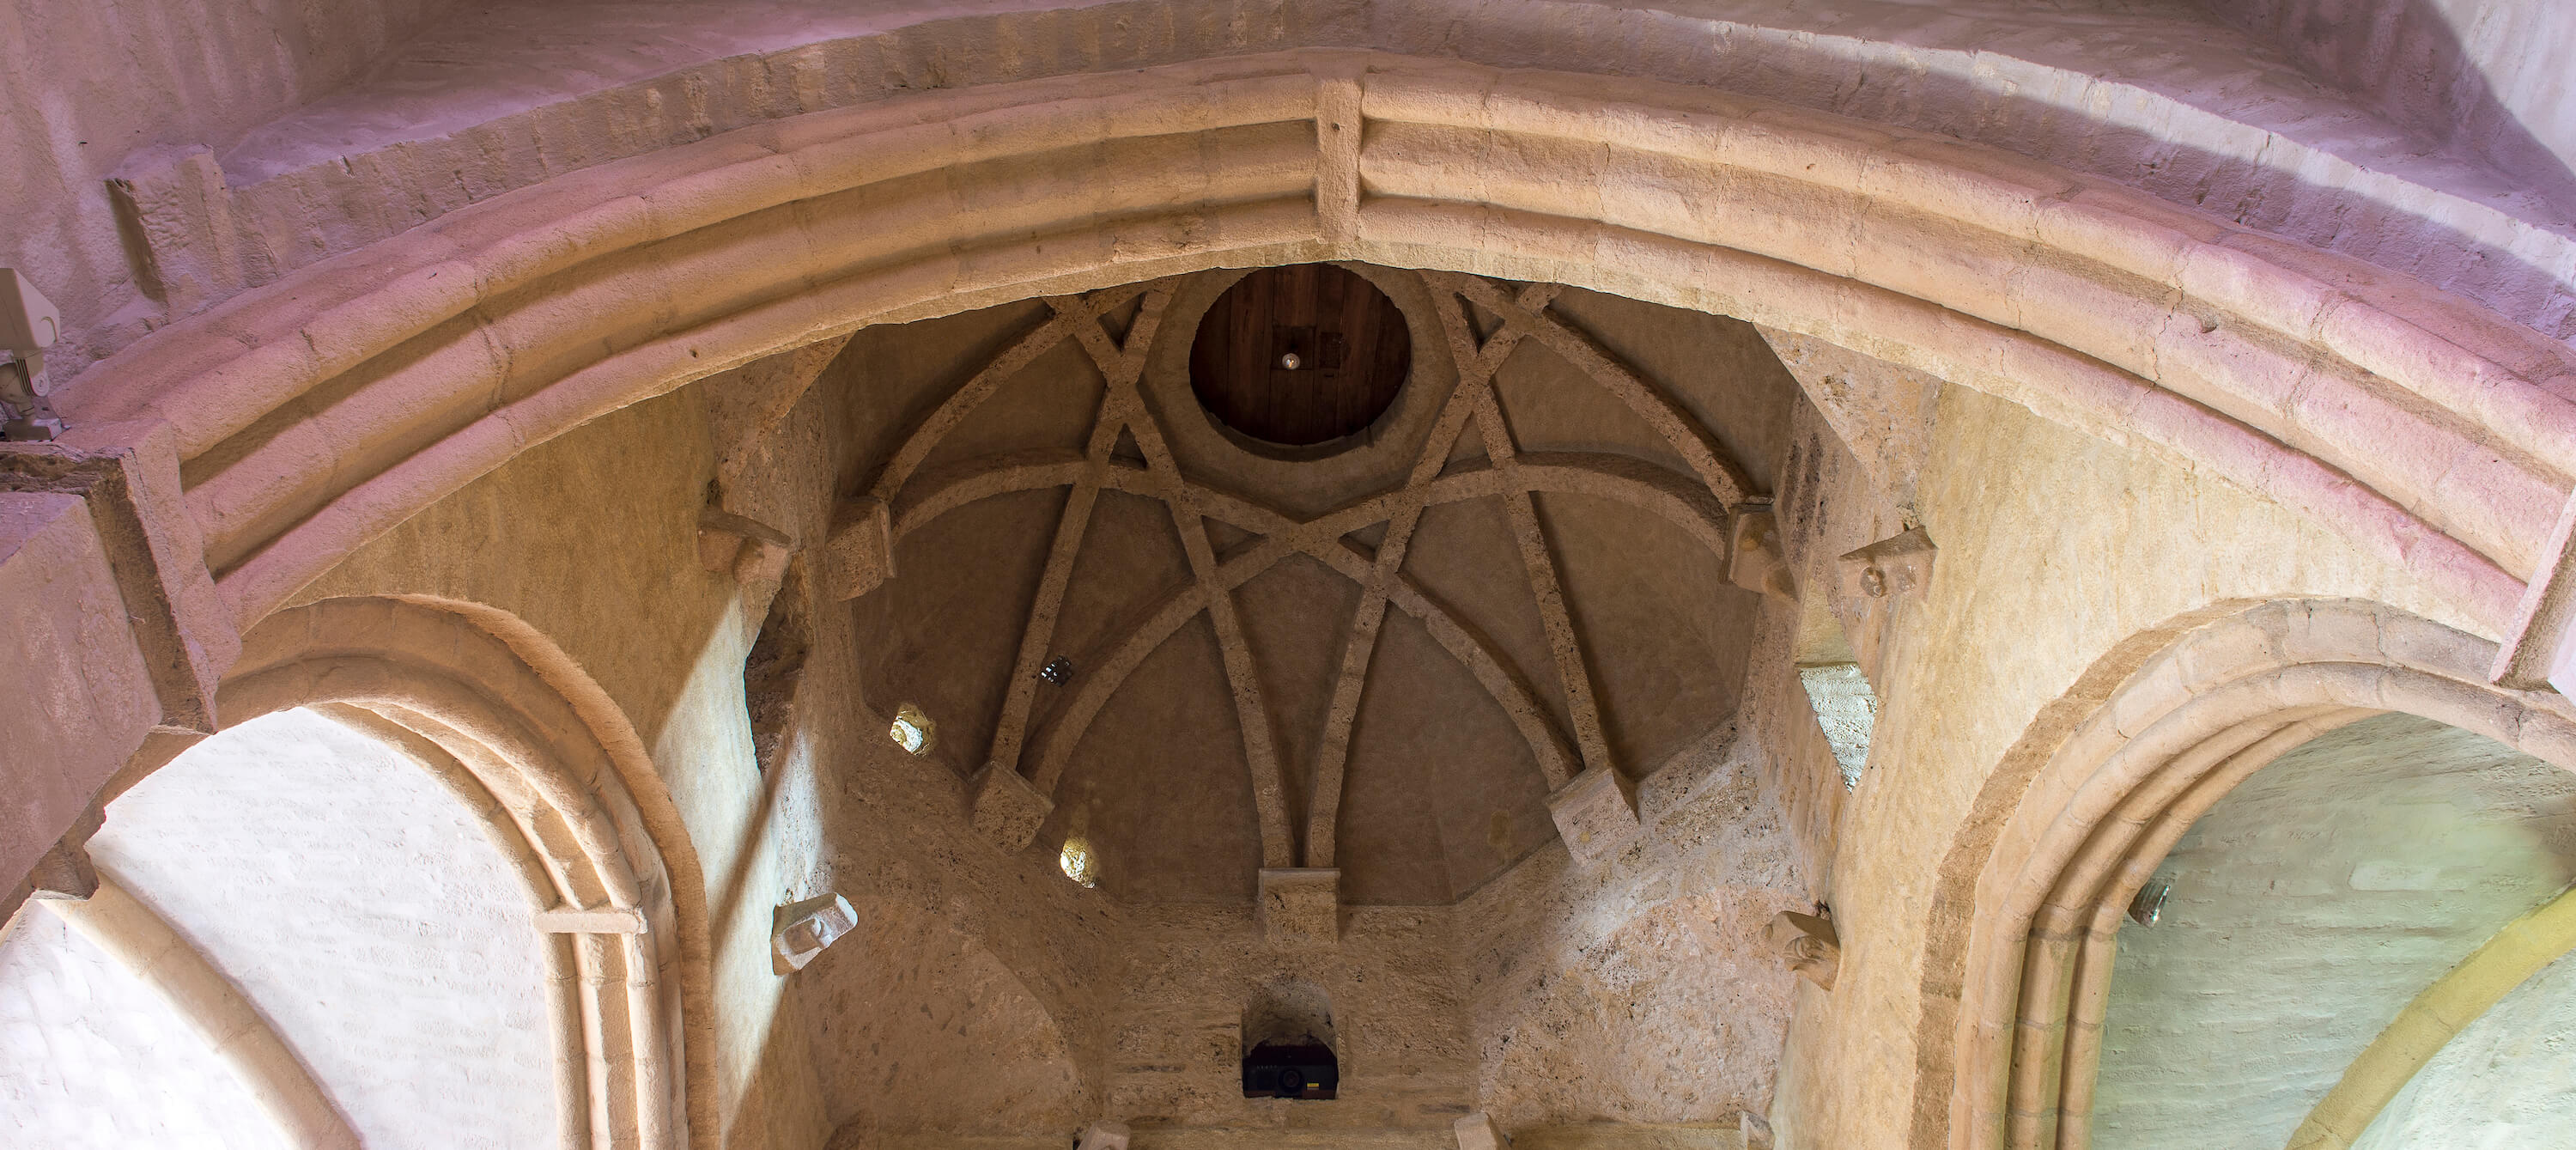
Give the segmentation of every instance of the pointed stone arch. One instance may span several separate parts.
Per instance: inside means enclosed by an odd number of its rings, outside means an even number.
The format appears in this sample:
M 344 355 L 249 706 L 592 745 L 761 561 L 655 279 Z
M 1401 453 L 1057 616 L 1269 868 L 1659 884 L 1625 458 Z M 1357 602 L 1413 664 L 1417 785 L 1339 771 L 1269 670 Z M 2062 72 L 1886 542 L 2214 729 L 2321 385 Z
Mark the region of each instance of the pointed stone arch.
M 712 1051 L 685 1036 L 711 1033 L 709 943 L 702 881 L 692 844 L 640 741 L 615 705 L 563 652 L 528 625 L 496 609 L 428 597 L 332 598 L 277 612 L 246 634 L 242 655 L 217 689 L 218 728 L 281 710 L 310 706 L 388 742 L 437 776 L 483 819 L 539 903 L 555 1017 L 566 1145 L 712 1146 L 716 1108 L 687 1101 L 716 1097 Z M 104 788 L 102 805 L 167 764 L 195 740 L 156 739 Z
M 72 380 L 54 399 L 73 422 L 162 421 L 175 431 L 210 565 L 242 622 L 255 621 L 356 545 L 529 447 L 608 411 L 759 357 L 861 327 L 1216 266 L 1344 259 L 1565 283 L 1738 318 L 1841 345 L 2007 399 L 2093 435 L 2153 447 L 2328 522 L 2504 630 L 2576 460 L 2576 350 L 2423 283 L 2176 208 L 2134 189 L 1990 149 L 1701 88 L 1612 77 L 1521 72 L 1361 52 L 1299 52 L 924 94 L 775 122 L 601 166 L 457 211 L 156 332 Z M 1360 146 L 1318 147 L 1356 75 Z

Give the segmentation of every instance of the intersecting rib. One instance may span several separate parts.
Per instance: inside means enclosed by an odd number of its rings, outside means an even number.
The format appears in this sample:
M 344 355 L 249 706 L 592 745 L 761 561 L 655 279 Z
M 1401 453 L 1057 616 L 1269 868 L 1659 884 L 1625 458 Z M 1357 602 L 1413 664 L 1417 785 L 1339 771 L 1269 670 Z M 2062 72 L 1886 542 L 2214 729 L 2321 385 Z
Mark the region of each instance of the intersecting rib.
M 1217 561 L 1192 487 L 1182 476 L 1154 417 L 1135 387 L 1135 373 L 1111 370 L 1124 356 L 1095 322 L 1078 328 L 1075 335 L 1111 378 L 1109 403 L 1124 405 L 1133 413 L 1129 429 L 1146 460 L 1148 476 L 1170 513 L 1216 633 L 1238 719 L 1262 832 L 1264 868 L 1292 867 L 1294 848 L 1288 821 L 1285 784 L 1267 708 L 1230 589 L 1220 581 Z M 1141 314 L 1129 337 L 1138 364 L 1150 340 L 1149 317 Z
M 1338 815 L 1354 723 L 1384 619 L 1390 582 L 1401 569 L 1426 503 L 1417 495 L 1397 505 L 1362 587 L 1362 598 L 1354 611 L 1318 751 L 1312 786 L 1304 866 L 1326 868 L 1335 866 Z M 1480 348 L 1462 322 L 1448 323 L 1447 312 L 1457 311 L 1455 296 L 1433 287 L 1433 296 L 1448 301 L 1443 323 L 1460 375 L 1403 488 L 1414 494 L 1439 475 L 1467 421 L 1490 390 L 1492 377 L 1520 339 L 1520 332 L 1506 329 Z M 1533 285 L 1524 295 L 1537 307 L 1556 294 L 1553 285 Z
M 1123 347 L 1105 361 L 1094 351 L 1093 355 L 1107 383 L 1087 446 L 1082 471 L 1068 494 L 1007 686 L 1003 712 L 996 727 L 987 760 L 1017 771 L 1023 735 L 1033 701 L 1039 670 L 1049 652 L 1067 587 L 1119 434 L 1138 414 L 1131 405 L 1135 380 L 1164 306 L 1171 299 L 1169 287 L 1148 292 Z M 1093 314 L 1083 299 L 1049 300 L 1060 314 Z

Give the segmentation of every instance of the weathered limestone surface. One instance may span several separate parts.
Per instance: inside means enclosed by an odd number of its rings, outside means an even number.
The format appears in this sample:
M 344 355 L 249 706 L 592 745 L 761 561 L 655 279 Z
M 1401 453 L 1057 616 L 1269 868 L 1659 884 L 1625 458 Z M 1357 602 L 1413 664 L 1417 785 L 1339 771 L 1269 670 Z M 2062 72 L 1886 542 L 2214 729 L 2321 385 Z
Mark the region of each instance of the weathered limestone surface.
M 1288 946 L 1330 944 L 1339 938 L 1339 870 L 1309 869 L 1263 869 L 1257 896 L 1258 915 L 1266 938 L 1275 945 Z
M 37 270 L 76 311 L 83 356 L 100 354 L 162 320 L 171 292 L 147 276 L 129 282 L 110 197 L 57 191 L 100 188 L 138 134 L 155 144 L 214 148 L 248 242 L 218 245 L 173 229 L 178 212 L 148 219 L 157 263 L 221 283 L 220 262 L 296 265 L 546 176 L 784 115 L 863 103 L 937 78 L 952 86 L 1309 46 L 1436 52 L 1508 66 L 1608 65 L 1608 71 L 1721 86 L 2008 146 L 2144 186 L 2179 203 L 2219 203 L 2296 239 L 2399 246 L 2388 262 L 2417 261 L 2474 289 L 2527 294 L 2512 274 L 2427 236 L 2337 226 L 2324 201 L 2349 189 L 2384 204 L 2428 198 L 2407 184 L 2436 189 L 2428 215 L 2564 277 L 2569 261 L 2546 253 L 2564 216 L 2530 195 L 2528 173 L 2551 149 L 2479 155 L 2498 118 L 2474 104 L 2433 132 L 2455 142 L 2430 152 L 2404 135 L 2426 127 L 2361 54 L 2242 38 L 2184 11 L 2015 9 L 1930 12 L 1922 4 L 1853 2 L 1822 9 L 1733 0 L 1662 10 L 1627 4 L 1480 4 L 1466 20 L 1452 4 L 1248 3 L 1232 19 L 1186 20 L 1163 4 L 931 6 L 667 4 L 605 22 L 580 5 L 502 4 L 472 10 L 396 0 L 309 12 L 258 6 L 221 20 L 193 14 L 168 42 L 132 29 L 146 19 L 115 8 L 64 36 L 65 5 L 40 5 L 17 32 L 92 73 L 142 77 L 67 110 L 71 133 L 19 127 L 26 181 L 16 198 L 53 223 L 0 261 Z M 2480 61 L 2538 37 L 2512 23 L 2481 23 Z M 2565 117 L 2519 97 L 2511 106 L 2545 124 L 2563 174 Z M 2545 67 L 2527 58 L 2509 71 L 2516 97 L 2547 96 Z M 42 72 L 12 79 L 12 103 L 38 107 L 51 94 Z M 2372 92 L 2357 100 L 2299 76 L 2290 59 Z M 2364 37 L 2399 6 L 2384 3 L 2346 35 Z M 2266 5 L 2220 15 L 2265 25 L 2281 6 Z M 171 89 L 196 72 L 225 78 L 212 91 Z M 375 63 L 377 81 L 313 99 Z M 1529 35 L 1527 28 L 1592 27 L 1591 37 Z M 1002 47 L 1031 42 L 1065 46 L 1040 53 Z
M 1633 782 L 1613 767 L 1587 771 L 1550 796 L 1549 809 L 1561 839 L 1575 859 L 1583 865 L 1593 865 L 1616 855 L 1635 839 L 1639 826 Z
M 0 775 L 13 799 L 0 817 L 0 867 L 23 876 L 91 806 L 96 792 L 142 742 L 162 710 L 90 511 L 79 495 L 0 492 L 0 659 L 44 689 L 0 692 L 0 724 L 13 748 Z M 25 888 L 0 908 L 14 913 Z
M 1732 724 L 1667 762 L 1637 784 L 1641 827 L 1616 854 L 1585 867 L 1552 846 L 1470 896 L 1457 909 L 1478 1075 L 1477 1102 L 1508 1134 L 1553 1123 L 1708 1123 L 1732 1130 L 1737 1113 L 1768 1110 L 1771 1070 L 1799 984 L 1770 955 L 1761 932 L 1775 911 L 1805 908 L 1795 855 L 1775 802 L 1762 783 L 1758 750 Z
M 1111 980 L 1118 990 L 1110 1012 L 1108 1111 L 1130 1122 L 1141 1148 L 1153 1130 L 1191 1128 L 1239 1132 L 1252 1140 L 1317 1135 L 1317 1144 L 1378 1132 L 1448 1140 L 1452 1122 L 1473 1106 L 1475 1055 L 1469 1044 L 1452 915 L 1448 908 L 1350 907 L 1337 946 L 1273 946 L 1258 928 L 1253 907 L 1163 905 L 1128 908 L 1123 960 Z M 1244 1033 L 1250 1006 L 1297 982 L 1311 985 L 1329 1003 L 1331 1035 L 1341 1074 L 1338 1101 L 1323 1103 L 1242 1097 L 1240 1059 L 1253 1037 Z
M 792 159 L 754 137 L 719 138 L 570 174 L 542 196 L 506 197 L 452 213 L 420 232 L 297 274 L 313 291 L 250 293 L 142 343 L 59 396 L 76 422 L 154 411 L 171 420 L 190 459 L 236 439 L 276 406 L 381 359 L 405 339 L 438 333 L 418 372 L 375 381 L 297 434 L 234 444 L 197 496 L 231 595 L 248 610 L 275 604 L 337 555 L 515 451 L 626 401 L 857 326 L 1218 262 L 1351 255 L 1576 282 L 1855 345 L 1874 356 L 2027 403 L 2076 428 L 2152 444 L 2324 517 L 2501 618 L 2564 475 L 2544 461 L 2570 454 L 2558 380 L 2572 369 L 2565 346 L 2430 288 L 2170 207 L 2109 181 L 1898 132 L 1870 146 L 1926 178 L 1869 183 L 1843 155 L 1861 124 L 1687 89 L 1591 76 L 1509 73 L 1529 91 L 1492 104 L 1493 72 L 1386 58 L 1349 58 L 1331 68 L 1369 65 L 1362 109 L 1378 123 L 1355 158 L 1380 198 L 1360 200 L 1351 237 L 1323 231 L 1311 139 L 1320 56 L 1267 76 L 1216 75 L 1203 66 L 1018 87 L 983 114 L 1014 126 L 959 153 L 954 138 L 905 131 L 883 106 L 827 114 L 792 150 L 829 177 L 791 190 L 770 177 Z M 1582 150 L 1547 145 L 1566 100 L 1662 122 L 1687 138 L 1675 149 Z M 1223 107 L 1194 161 L 1154 149 L 1176 124 L 1130 124 L 1107 109 L 1180 90 Z M 1475 203 L 1454 202 L 1441 157 L 1492 132 L 1531 143 Z M 1013 205 L 897 218 L 906 182 L 933 170 L 957 172 L 943 187 L 996 185 Z M 1158 239 L 1110 264 L 1084 244 L 1007 255 L 969 241 L 1030 227 Z M 1705 182 L 1743 181 L 1722 222 L 1670 211 L 1665 163 L 1691 165 Z M 1738 153 L 1711 131 L 1755 110 L 1803 159 Z M 648 219 L 579 215 L 648 185 L 693 208 Z M 2282 339 L 2328 351 L 2293 395 L 2275 388 Z M 493 306 L 539 299 L 577 279 L 607 305 L 570 314 Z M 704 261 L 683 306 L 657 310 L 675 260 Z M 248 350 L 216 333 L 227 325 L 306 334 Z M 1021 178 L 1021 157 L 1090 155 L 1036 183 Z M 835 158 L 892 148 L 912 158 L 859 175 Z M 1142 191 L 1174 183 L 1210 189 L 1188 209 Z M 1615 262 L 1592 258 L 1612 234 L 1640 239 Z M 1516 213 L 1506 236 L 1479 223 L 1494 208 Z M 2034 188 L 2064 211 L 2026 212 Z M 634 263 L 595 264 L 610 249 L 636 253 Z M 831 218 L 788 208 L 828 202 Z M 1588 187 L 1580 212 L 1560 193 Z M 489 235 L 466 252 L 444 240 Z M 477 271 L 438 279 L 450 261 Z M 1844 223 L 1805 228 L 1818 211 Z

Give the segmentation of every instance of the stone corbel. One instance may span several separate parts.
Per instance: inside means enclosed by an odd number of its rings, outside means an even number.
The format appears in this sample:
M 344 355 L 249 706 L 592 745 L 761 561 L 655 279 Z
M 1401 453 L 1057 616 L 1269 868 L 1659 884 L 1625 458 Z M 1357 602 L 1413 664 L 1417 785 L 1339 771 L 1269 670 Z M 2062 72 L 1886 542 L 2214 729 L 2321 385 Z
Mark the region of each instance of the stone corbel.
M 1641 833 L 1633 781 L 1610 766 L 1601 766 L 1583 772 L 1548 797 L 1547 804 L 1562 839 L 1579 866 L 1591 868 L 1616 855 Z
M 1512 1139 L 1503 1134 L 1488 1114 L 1478 1111 L 1456 1118 L 1453 1123 L 1453 1131 L 1459 1150 L 1507 1150 Z
M 1125 1123 L 1111 1120 L 1092 1121 L 1077 1137 L 1074 1150 L 1128 1150 L 1131 1137 L 1129 1129 Z
M 2540 566 L 2531 579 L 2517 615 L 2491 671 L 2491 680 L 2516 691 L 2554 688 L 2564 695 L 2576 696 L 2576 494 L 2571 494 L 2555 527 Z
M 1767 1119 L 1750 1111 L 1746 1111 L 1739 1114 L 1739 1134 L 1746 1150 L 1775 1150 L 1776 1143 L 1773 1129 Z
M 1751 504 L 1738 509 L 1729 520 L 1729 580 L 1737 586 L 1757 593 L 1776 596 L 1794 601 L 1797 597 L 1794 582 L 1778 533 L 1775 515 L 1767 505 Z
M 1260 871 L 1257 911 L 1266 939 L 1276 945 L 1307 945 L 1330 944 L 1338 942 L 1338 869 L 1310 868 L 1266 868 Z
M 1884 630 L 1897 603 L 1923 596 L 1932 577 L 1936 550 L 1928 535 L 1918 527 L 1847 553 L 1838 559 L 1838 604 L 1852 613 L 1846 630 L 1853 650 L 1866 675 L 1874 682 L 1884 681 L 1881 648 Z
M 1782 911 L 1775 915 L 1766 930 L 1766 940 L 1788 968 L 1824 990 L 1831 991 L 1835 985 L 1839 962 L 1839 938 L 1829 915 Z
M 990 762 L 969 783 L 970 820 L 975 829 L 1009 853 L 1018 853 L 1030 844 L 1052 811 L 1052 800 L 1006 763 Z
M 93 806 L 69 832 L 41 857 L 28 876 L 19 894 L 0 910 L 0 921 L 5 921 L 26 898 L 61 901 L 84 901 L 96 895 L 101 881 L 86 851 L 86 844 L 103 823 L 103 808 Z
M 791 536 L 762 522 L 711 505 L 701 511 L 698 524 L 698 545 L 702 566 L 708 571 L 730 575 L 736 584 L 742 606 L 740 620 L 745 644 L 754 643 L 780 589 L 795 548 Z
M 865 595 L 895 575 L 891 510 L 885 502 L 868 497 L 848 501 L 837 511 L 834 526 L 825 547 L 825 588 L 832 600 L 839 601 Z
M 816 957 L 855 927 L 855 912 L 846 900 L 835 892 L 787 904 L 773 909 L 773 971 L 782 976 L 804 969 Z
M 710 506 L 701 511 L 698 523 L 698 546 L 702 567 L 711 572 L 731 574 L 737 581 L 748 584 L 767 580 L 774 583 L 783 571 L 794 544 L 786 533 L 745 516 Z

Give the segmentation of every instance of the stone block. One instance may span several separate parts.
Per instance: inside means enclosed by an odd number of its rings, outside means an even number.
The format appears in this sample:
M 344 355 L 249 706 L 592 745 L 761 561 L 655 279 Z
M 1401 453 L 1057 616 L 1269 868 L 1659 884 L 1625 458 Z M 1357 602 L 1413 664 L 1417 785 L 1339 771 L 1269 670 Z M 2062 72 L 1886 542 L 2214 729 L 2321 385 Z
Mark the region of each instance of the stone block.
M 163 710 L 147 658 L 137 641 L 115 573 L 86 502 L 76 493 L 0 493 L 0 658 L 17 678 L 0 696 L 0 730 L 10 750 L 0 756 L 0 827 L 0 876 L 27 876 L 93 808 L 95 795 L 146 739 Z M 21 898 L 28 890 L 10 877 Z
M 561 907 L 540 912 L 535 917 L 535 926 L 542 933 L 639 935 L 649 932 L 643 912 L 637 909 L 604 906 L 588 909 Z
M 786 533 L 745 516 L 712 507 L 701 510 L 698 522 L 698 543 L 702 568 L 712 572 L 735 574 L 739 578 L 746 574 L 745 567 L 765 562 L 765 556 L 775 554 L 775 564 L 782 568 L 793 541 Z
M 1766 508 L 1756 506 L 1738 510 L 1729 521 L 1729 580 L 1737 586 L 1758 593 L 1796 599 L 1796 591 L 1780 541 L 1774 514 Z
M 67 840 L 58 843 L 41 858 L 28 877 L 29 898 L 78 901 L 92 897 L 99 888 L 98 876 L 84 848 Z
M 997 762 L 988 764 L 970 781 L 970 819 L 975 829 L 1010 853 L 1026 849 L 1052 810 L 1052 801 L 1010 766 Z
M 2311 662 L 2376 661 L 2380 654 L 2378 619 L 2374 614 L 2338 603 L 2308 603 L 2293 608 L 2289 613 L 2280 649 L 2292 663 Z
M 176 435 L 169 425 L 155 420 L 84 425 L 53 443 L 0 446 L 0 491 L 75 495 L 85 502 L 160 705 L 160 726 L 211 733 L 215 684 L 240 652 L 232 608 L 215 589 L 204 561 L 200 531 L 182 496 Z
M 773 913 L 773 970 L 781 976 L 803 969 L 827 948 L 855 927 L 855 912 L 846 899 L 836 893 L 827 894 L 777 907 Z
M 824 551 L 825 588 L 835 601 L 853 598 L 869 593 L 895 574 L 891 510 L 883 501 L 863 497 L 841 507 Z
M 1578 864 L 1589 868 L 1616 854 L 1641 833 L 1633 782 L 1611 767 L 1599 767 L 1585 772 L 1548 797 L 1548 807 L 1561 837 Z
M 1266 868 L 1260 871 L 1257 911 L 1266 937 L 1272 944 L 1289 945 L 1333 944 L 1339 938 L 1338 869 L 1304 868 Z
M 2576 495 L 2570 495 L 2550 539 L 2544 544 L 2542 561 L 2528 582 L 2526 593 L 2494 659 L 2489 675 L 2494 682 L 2511 689 L 2536 690 L 2548 687 L 2576 698 Z
M 1130 1139 L 1129 1129 L 1125 1123 L 1111 1120 L 1103 1120 L 1090 1123 L 1077 1138 L 1075 1150 L 1128 1150 Z
M 1503 1134 L 1488 1115 L 1480 1111 L 1459 1117 L 1452 1123 L 1459 1150 L 1504 1150 L 1511 1140 Z

